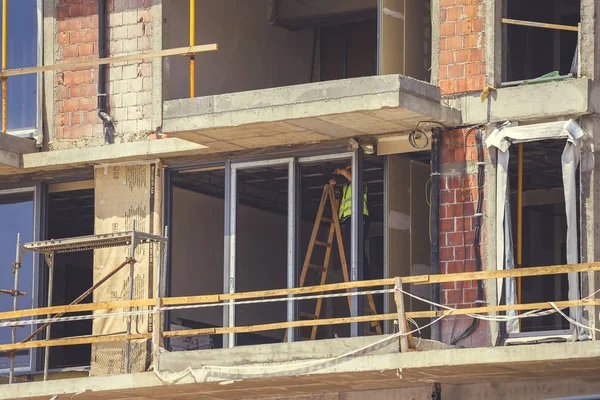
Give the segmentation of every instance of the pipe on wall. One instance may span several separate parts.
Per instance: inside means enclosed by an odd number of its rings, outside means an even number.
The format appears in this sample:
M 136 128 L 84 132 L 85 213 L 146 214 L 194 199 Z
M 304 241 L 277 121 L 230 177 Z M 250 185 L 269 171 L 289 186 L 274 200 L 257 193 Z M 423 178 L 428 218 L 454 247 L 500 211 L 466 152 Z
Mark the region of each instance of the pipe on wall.
M 432 128 L 431 158 L 431 217 L 430 221 L 431 227 L 431 275 L 440 274 L 440 249 L 439 236 L 440 214 L 440 180 L 441 176 L 440 165 L 440 144 L 441 128 Z M 433 284 L 431 287 L 431 296 L 432 302 L 439 304 L 441 303 L 440 299 L 441 295 L 440 290 L 440 284 Z M 439 323 L 431 325 L 431 340 L 441 341 L 441 327 Z
M 106 88 L 107 84 L 107 65 L 100 65 L 98 75 L 98 117 L 103 121 L 105 144 L 112 144 L 114 141 L 114 127 L 112 118 L 109 114 L 107 105 L 108 96 Z M 106 0 L 99 0 L 98 5 L 98 58 L 106 58 L 107 54 L 106 41 L 108 32 L 106 23 L 107 19 Z

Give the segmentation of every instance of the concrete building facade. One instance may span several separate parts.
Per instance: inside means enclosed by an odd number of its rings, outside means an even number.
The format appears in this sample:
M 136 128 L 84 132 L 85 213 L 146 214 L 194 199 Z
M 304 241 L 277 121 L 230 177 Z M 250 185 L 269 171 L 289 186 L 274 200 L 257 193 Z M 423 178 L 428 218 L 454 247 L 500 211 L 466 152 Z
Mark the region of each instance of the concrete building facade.
M 323 187 L 335 178 L 338 191 L 347 183 L 353 190 L 353 218 L 341 225 L 350 281 L 501 270 L 558 265 L 590 264 L 587 271 L 533 277 L 456 281 L 432 285 L 406 284 L 405 311 L 415 313 L 448 307 L 453 309 L 597 299 L 598 221 L 595 132 L 600 132 L 598 1 L 436 0 L 222 0 L 30 0 L 9 2 L 6 61 L 9 70 L 47 65 L 65 65 L 7 77 L 6 132 L 0 136 L 0 215 L 7 227 L 1 235 L 2 289 L 12 289 L 15 239 L 28 243 L 137 230 L 168 237 L 168 256 L 155 274 L 156 249 L 134 251 L 137 265 L 131 275 L 124 269 L 85 302 L 241 293 L 318 284 L 318 277 L 301 278 L 313 228 Z M 597 393 L 598 352 L 598 306 L 589 302 L 531 318 L 507 310 L 479 320 L 471 315 L 447 316 L 438 321 L 416 316 L 410 323 L 417 327 L 415 352 L 401 353 L 392 320 L 381 318 L 382 336 L 370 336 L 368 324 L 354 322 L 318 327 L 316 341 L 305 341 L 307 330 L 295 327 L 236 333 L 217 331 L 221 328 L 300 321 L 315 313 L 318 319 L 366 316 L 370 313 L 360 295 L 349 301 L 331 296 L 318 304 L 294 301 L 169 310 L 162 318 L 163 329 L 218 329 L 183 343 L 173 336 L 159 353 L 145 337 L 131 353 L 121 345 L 84 342 L 76 346 L 36 347 L 0 352 L 0 369 L 7 372 L 12 359 L 18 383 L 1 386 L 0 398 L 93 398 L 334 398 L 494 398 L 541 399 Z M 87 250 L 56 255 L 52 269 L 37 253 L 22 256 L 17 310 L 53 305 L 67 305 L 104 277 L 109 262 L 121 263 L 124 251 Z M 54 323 L 49 339 L 38 333 L 34 341 L 124 332 L 125 316 Z M 334 250 L 325 283 L 344 281 L 344 263 Z M 376 314 L 396 313 L 394 295 L 375 293 Z M 215 43 L 219 50 L 165 56 L 161 51 Z M 135 316 L 135 334 L 153 333 L 151 316 Z M 13 343 L 10 326 L 0 325 L 1 346 Z M 104 66 L 70 64 L 99 57 L 114 60 Z M 16 343 L 25 339 L 38 325 L 16 328 Z M 0 318 L 13 309 L 12 295 L 1 299 Z M 366 187 L 368 217 L 359 198 L 360 187 Z M 335 171 L 351 167 L 350 183 Z M 52 380 L 39 383 L 46 363 Z M 331 243 L 314 258 L 329 257 Z M 134 60 L 115 62 L 115 58 L 139 54 Z

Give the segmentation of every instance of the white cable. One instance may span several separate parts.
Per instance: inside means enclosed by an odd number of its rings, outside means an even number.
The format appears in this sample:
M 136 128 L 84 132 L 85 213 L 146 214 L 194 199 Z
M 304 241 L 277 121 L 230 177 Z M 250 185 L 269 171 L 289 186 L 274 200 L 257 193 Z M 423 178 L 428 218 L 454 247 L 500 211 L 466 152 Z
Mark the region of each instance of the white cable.
M 560 314 L 568 321 L 573 324 L 582 328 L 587 329 L 593 330 L 599 332 L 600 332 L 600 329 L 596 328 L 592 326 L 587 326 L 578 322 L 572 318 L 566 315 L 562 310 L 558 308 L 554 302 L 549 302 L 550 305 Z
M 367 354 L 380 348 L 388 345 L 396 341 L 398 337 L 411 335 L 419 330 L 430 326 L 438 322 L 449 315 L 450 313 L 441 316 L 420 328 L 406 333 L 397 333 L 389 336 L 376 342 L 358 349 L 330 359 L 315 361 L 292 364 L 286 364 L 287 369 L 282 370 L 280 365 L 256 366 L 247 366 L 243 367 L 233 366 L 224 366 L 208 365 L 202 366 L 201 371 L 205 376 L 199 377 L 191 367 L 189 367 L 174 377 L 170 378 L 166 378 L 156 371 L 154 371 L 156 375 L 163 383 L 172 384 L 182 379 L 190 374 L 194 377 L 195 381 L 205 381 L 208 377 L 229 380 L 233 380 L 257 378 L 263 378 L 279 376 L 285 373 L 297 375 L 311 373 L 338 364 L 347 358 Z M 251 374 L 242 372 L 246 370 L 258 370 L 263 370 L 276 369 L 276 372 L 258 373 Z M 235 372 L 226 372 L 228 371 L 237 371 Z
M 43 324 L 49 322 L 54 323 L 75 321 L 90 320 L 100 318 L 123 317 L 141 315 L 147 315 L 162 311 L 202 308 L 229 306 L 225 299 L 223 303 L 195 304 L 191 305 L 173 306 L 160 307 L 159 309 L 141 310 L 114 313 L 98 314 L 53 318 L 22 320 L 4 322 L 0 322 L 0 327 L 8 327 L 28 325 Z M 381 289 L 383 290 L 362 291 L 358 292 L 322 294 L 287 298 L 287 297 L 267 299 L 240 301 L 236 301 L 234 305 L 242 305 L 290 301 L 297 301 L 324 298 L 355 296 L 378 294 L 391 293 L 395 289 Z

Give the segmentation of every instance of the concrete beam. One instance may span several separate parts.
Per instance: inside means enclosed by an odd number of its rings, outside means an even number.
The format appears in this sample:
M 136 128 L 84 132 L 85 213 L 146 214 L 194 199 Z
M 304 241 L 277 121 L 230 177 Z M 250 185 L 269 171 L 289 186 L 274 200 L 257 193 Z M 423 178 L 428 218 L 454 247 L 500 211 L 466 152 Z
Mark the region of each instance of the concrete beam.
M 455 106 L 461 110 L 463 124 L 472 124 L 496 122 L 501 122 L 509 120 L 518 121 L 536 120 L 554 118 L 564 118 L 591 114 L 600 112 L 600 84 L 587 79 L 571 79 L 555 82 L 550 82 L 531 85 L 501 88 L 494 92 L 482 103 L 478 94 L 463 96 Z
M 276 21 L 284 27 L 290 29 L 301 29 L 312 28 L 317 26 L 334 25 L 363 20 L 377 17 L 377 0 L 276 0 Z
M 22 166 L 21 155 L 26 154 L 35 153 L 39 150 L 36 146 L 36 141 L 28 138 L 19 137 L 8 134 L 0 134 L 0 165 L 16 168 L 20 168 Z
M 253 346 L 243 348 L 170 353 L 161 354 L 161 365 L 169 358 L 176 371 L 164 371 L 161 366 L 158 375 L 147 373 L 102 377 L 95 377 L 6 385 L 0 391 L 0 399 L 31 398 L 49 398 L 53 396 L 77 394 L 77 398 L 84 400 L 99 398 L 134 398 L 161 399 L 172 398 L 173 394 L 201 399 L 218 398 L 225 399 L 279 396 L 289 397 L 303 394 L 423 386 L 433 382 L 464 384 L 480 382 L 493 382 L 497 383 L 536 380 L 540 377 L 551 380 L 578 379 L 596 379 L 600 369 L 600 343 L 594 341 L 586 342 L 514 346 L 494 348 L 456 349 L 400 353 L 395 351 L 397 339 L 391 349 L 382 348 L 370 353 L 364 349 L 365 345 L 383 339 L 379 336 L 375 338 L 355 338 L 289 343 L 289 351 L 282 355 L 272 349 L 283 349 L 285 344 Z M 331 363 L 331 357 L 360 349 L 364 351 Z M 234 377 L 250 371 L 260 377 L 253 379 L 238 379 Z M 299 367 L 311 367 L 311 372 L 298 374 L 295 370 Z M 340 345 L 331 349 L 333 341 L 341 341 Z M 176 361 L 181 356 L 186 356 L 185 363 Z M 220 375 L 229 375 L 234 378 L 224 379 Z
M 27 153 L 20 156 L 20 169 L 16 171 L 10 168 L 0 168 L 0 175 L 20 173 L 66 169 L 96 164 L 149 160 L 169 156 L 173 157 L 182 155 L 197 154 L 207 149 L 207 147 L 180 139 L 174 138 L 138 142 L 135 142 L 103 146 L 43 152 Z

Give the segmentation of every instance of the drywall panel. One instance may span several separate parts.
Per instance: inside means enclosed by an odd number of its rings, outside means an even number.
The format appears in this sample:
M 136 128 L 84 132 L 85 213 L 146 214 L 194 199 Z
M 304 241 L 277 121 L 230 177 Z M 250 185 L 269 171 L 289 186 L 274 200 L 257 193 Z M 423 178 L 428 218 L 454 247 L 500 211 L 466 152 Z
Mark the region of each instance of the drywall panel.
M 410 185 L 411 177 L 410 160 L 406 159 L 399 155 L 391 155 L 386 157 L 388 176 L 387 188 L 386 195 L 388 199 L 387 225 L 388 245 L 388 267 L 389 277 L 398 277 L 409 276 L 411 272 L 410 256 L 411 248 L 410 236 L 411 222 L 410 211 L 411 204 Z M 392 296 L 388 296 L 388 304 L 389 310 L 395 310 L 396 306 Z M 408 296 L 405 300 L 405 304 L 410 304 Z
M 204 96 L 283 86 L 310 82 L 315 40 L 315 30 L 290 31 L 273 24 L 272 0 L 196 0 L 196 44 L 216 43 L 220 46 L 217 52 L 204 53 L 196 56 L 195 87 L 197 96 Z M 164 2 L 165 30 L 165 48 L 189 46 L 189 2 L 185 0 L 170 0 Z M 167 90 L 165 99 L 177 99 L 189 97 L 189 58 L 177 56 L 168 58 L 165 68 Z
M 406 27 L 405 54 L 406 54 L 404 74 L 411 77 L 424 81 L 429 81 L 428 67 L 426 57 L 430 53 L 425 50 L 431 47 L 429 40 L 425 38 L 425 33 L 431 30 L 429 21 L 429 17 L 426 13 L 425 2 L 422 0 L 405 0 L 406 8 L 406 17 L 405 21 Z
M 96 167 L 95 172 L 95 233 L 100 234 L 130 230 L 134 220 L 138 231 L 154 234 L 161 234 L 161 169 L 155 164 L 141 165 Z M 134 267 L 133 299 L 144 299 L 153 297 L 154 278 L 153 274 L 158 247 L 152 245 L 139 245 L 135 254 L 136 263 Z M 91 375 L 105 375 L 125 373 L 125 342 L 92 345 Z M 130 278 L 129 267 L 125 267 L 92 293 L 94 302 L 116 301 L 129 299 L 129 286 Z M 130 256 L 130 247 L 98 249 L 94 251 L 94 282 L 98 281 L 124 261 Z M 146 370 L 149 364 L 151 355 L 150 341 L 146 340 L 132 341 L 131 354 L 131 372 L 141 372 Z M 99 335 L 122 333 L 126 331 L 126 319 L 122 317 L 94 319 L 93 326 L 93 335 Z M 132 333 L 146 333 L 152 331 L 152 319 L 147 315 L 132 316 Z M 113 312 L 124 311 L 117 309 Z
M 405 20 L 406 18 L 406 1 L 412 0 L 382 0 L 382 6 L 380 10 L 380 22 L 381 28 L 380 45 L 381 69 L 380 73 L 383 75 L 390 74 L 405 74 L 406 69 L 405 60 L 406 26 Z
M 430 256 L 431 252 L 430 225 L 429 219 L 430 215 L 430 210 L 426 196 L 430 174 L 430 166 L 426 164 L 410 161 L 410 168 L 411 179 L 410 192 L 410 255 L 411 275 L 425 275 L 431 272 Z M 430 299 L 430 285 L 410 285 L 409 289 L 411 293 L 426 299 Z M 409 303 L 410 311 L 428 311 L 430 307 L 427 303 L 411 298 Z M 426 337 L 430 337 L 428 327 L 420 334 Z M 424 321 L 425 324 L 430 321 Z

